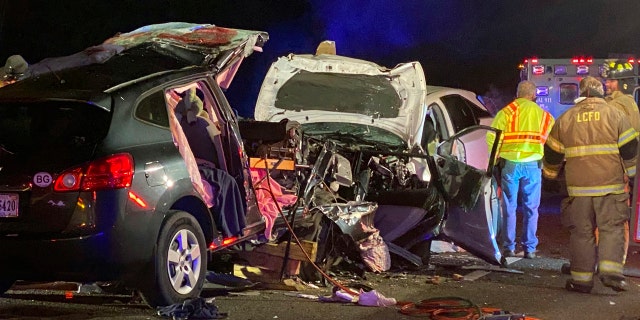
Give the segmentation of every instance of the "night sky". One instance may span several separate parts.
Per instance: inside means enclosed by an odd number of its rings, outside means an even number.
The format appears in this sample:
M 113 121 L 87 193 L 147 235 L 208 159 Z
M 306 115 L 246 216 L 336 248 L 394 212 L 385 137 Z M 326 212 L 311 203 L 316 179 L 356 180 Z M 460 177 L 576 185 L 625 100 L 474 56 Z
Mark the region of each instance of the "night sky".
M 514 93 L 518 78 L 517 65 L 526 57 L 569 57 L 578 56 L 607 57 L 613 53 L 628 53 L 640 55 L 640 1 L 572 0 L 541 1 L 525 0 L 383 0 L 379 1 L 349 0 L 180 0 L 126 0 L 122 1 L 64 0 L 0 0 L 0 66 L 11 54 L 20 54 L 31 64 L 48 57 L 69 55 L 101 42 L 119 32 L 128 32 L 144 25 L 174 21 L 215 24 L 226 27 L 267 31 L 271 36 L 262 53 L 256 53 L 246 61 L 229 91 L 229 99 L 243 116 L 251 116 L 260 84 L 270 64 L 279 56 L 291 53 L 313 53 L 318 43 L 324 40 L 334 40 L 339 54 L 369 60 L 390 67 L 402 62 L 419 60 L 424 67 L 428 84 L 461 87 L 483 95 L 491 89 Z

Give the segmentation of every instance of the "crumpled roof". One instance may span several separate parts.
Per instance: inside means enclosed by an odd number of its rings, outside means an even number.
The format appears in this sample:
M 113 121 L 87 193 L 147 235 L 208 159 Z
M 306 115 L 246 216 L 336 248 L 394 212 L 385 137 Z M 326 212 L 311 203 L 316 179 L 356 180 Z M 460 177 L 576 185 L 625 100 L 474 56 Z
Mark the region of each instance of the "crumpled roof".
M 35 76 L 40 74 L 99 63 L 104 63 L 114 56 L 126 50 L 145 43 L 160 42 L 174 45 L 205 53 L 209 55 L 216 54 L 229 49 L 233 49 L 249 38 L 254 44 L 257 36 L 262 32 L 254 31 L 224 28 L 209 24 L 199 24 L 179 22 L 170 22 L 145 26 L 130 32 L 118 34 L 106 40 L 100 45 L 90 47 L 80 52 L 68 56 L 47 58 L 30 66 L 21 78 Z M 253 45 L 247 49 L 251 50 L 245 56 L 249 55 L 254 50 Z
M 209 24 L 198 24 L 178 22 L 167 23 L 150 25 L 142 27 L 127 33 L 118 34 L 104 41 L 104 44 L 112 44 L 128 48 L 138 45 L 145 42 L 163 40 L 171 41 L 177 43 L 202 47 L 216 48 L 225 45 L 229 46 L 245 40 L 248 35 L 256 31 L 250 31 L 224 28 Z
M 179 22 L 172 22 L 145 26 L 126 33 L 120 33 L 107 39 L 101 44 L 89 47 L 72 55 L 47 58 L 30 65 L 24 73 L 17 78 L 18 82 L 2 88 L 3 94 L 15 98 L 23 97 L 38 98 L 34 95 L 51 98 L 55 97 L 60 98 L 85 99 L 120 85 L 143 77 L 168 71 L 179 70 L 195 66 L 210 68 L 220 54 L 229 50 L 234 50 L 246 42 L 243 51 L 236 53 L 248 56 L 254 51 L 262 51 L 261 47 L 268 39 L 267 32 L 224 28 L 209 24 L 199 24 Z

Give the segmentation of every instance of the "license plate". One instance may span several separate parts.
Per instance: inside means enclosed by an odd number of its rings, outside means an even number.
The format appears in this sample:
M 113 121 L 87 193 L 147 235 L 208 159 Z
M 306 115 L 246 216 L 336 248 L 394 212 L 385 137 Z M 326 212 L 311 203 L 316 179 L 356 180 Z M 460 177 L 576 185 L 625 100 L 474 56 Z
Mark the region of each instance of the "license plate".
M 19 202 L 19 198 L 18 194 L 9 193 L 7 194 L 0 194 L 0 218 L 5 217 L 17 217 L 18 215 Z

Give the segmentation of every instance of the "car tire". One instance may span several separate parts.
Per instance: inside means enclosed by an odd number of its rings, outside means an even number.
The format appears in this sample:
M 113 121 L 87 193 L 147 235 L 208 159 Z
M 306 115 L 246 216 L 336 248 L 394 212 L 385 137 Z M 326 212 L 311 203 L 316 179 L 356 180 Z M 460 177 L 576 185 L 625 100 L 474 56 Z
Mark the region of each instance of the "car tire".
M 0 279 L 0 295 L 4 294 L 4 293 L 12 287 L 15 282 L 15 279 Z
M 140 287 L 140 293 L 147 304 L 152 307 L 166 306 L 182 302 L 187 299 L 199 297 L 204 284 L 207 267 L 207 249 L 203 231 L 194 216 L 182 211 L 174 211 L 169 213 L 168 217 L 161 228 L 158 236 L 153 258 L 150 264 L 153 266 L 153 270 L 149 270 L 148 275 Z

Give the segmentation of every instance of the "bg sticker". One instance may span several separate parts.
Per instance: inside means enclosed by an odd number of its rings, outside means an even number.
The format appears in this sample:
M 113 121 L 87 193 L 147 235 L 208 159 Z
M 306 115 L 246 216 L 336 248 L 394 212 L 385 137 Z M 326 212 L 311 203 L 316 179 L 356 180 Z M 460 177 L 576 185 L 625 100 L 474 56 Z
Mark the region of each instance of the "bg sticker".
M 52 177 L 49 173 L 45 172 L 39 172 L 34 175 L 33 180 L 34 184 L 35 184 L 39 187 L 48 187 L 52 182 Z

